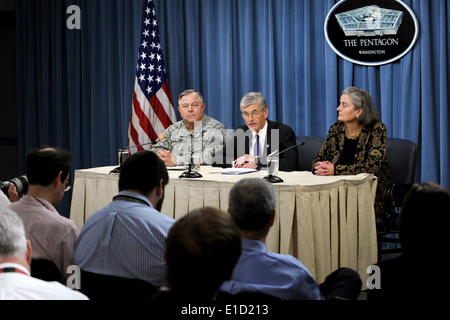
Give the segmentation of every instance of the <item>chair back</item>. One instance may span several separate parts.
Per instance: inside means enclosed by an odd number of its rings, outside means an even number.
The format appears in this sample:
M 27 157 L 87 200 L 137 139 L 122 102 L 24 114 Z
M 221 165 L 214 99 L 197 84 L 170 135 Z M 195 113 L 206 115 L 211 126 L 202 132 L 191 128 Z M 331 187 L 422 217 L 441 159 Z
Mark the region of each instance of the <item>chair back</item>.
M 400 253 L 403 249 L 399 246 L 400 240 L 398 237 L 399 217 L 404 198 L 415 181 L 415 176 L 417 156 L 417 145 L 413 141 L 397 138 L 387 138 L 387 147 L 386 156 L 390 169 L 392 186 L 388 193 L 388 198 L 386 204 L 387 212 L 387 216 L 376 216 L 378 255 L 378 262 L 382 261 L 382 256 L 385 254 Z M 393 204 L 394 208 L 391 207 Z
M 130 300 L 140 301 L 145 300 L 150 300 L 158 290 L 150 283 L 139 279 L 131 279 L 120 277 L 94 273 L 81 270 L 81 286 L 80 291 L 84 294 L 89 297 L 90 300 L 96 300 L 103 301 L 107 300 L 112 301 L 120 299 L 129 301 Z
M 386 155 L 391 174 L 391 181 L 394 186 L 394 199 L 397 207 L 402 206 L 403 199 L 407 192 L 414 183 L 415 179 L 417 156 L 417 144 L 414 142 L 406 139 L 394 138 L 387 138 L 387 151 Z
M 63 278 L 62 274 L 54 262 L 49 260 L 43 259 L 32 259 L 30 267 L 31 269 L 31 276 L 45 281 L 55 281 L 63 283 Z
M 312 171 L 312 163 L 314 159 L 317 155 L 321 148 L 325 140 L 325 138 L 317 136 L 296 136 L 296 143 L 299 144 L 304 142 L 304 145 L 298 146 L 298 171 Z
M 414 142 L 409 140 L 397 138 L 387 138 L 387 160 L 389 164 L 391 175 L 392 182 L 396 184 L 398 183 L 403 184 L 413 184 L 415 180 L 416 165 L 417 157 L 417 144 Z

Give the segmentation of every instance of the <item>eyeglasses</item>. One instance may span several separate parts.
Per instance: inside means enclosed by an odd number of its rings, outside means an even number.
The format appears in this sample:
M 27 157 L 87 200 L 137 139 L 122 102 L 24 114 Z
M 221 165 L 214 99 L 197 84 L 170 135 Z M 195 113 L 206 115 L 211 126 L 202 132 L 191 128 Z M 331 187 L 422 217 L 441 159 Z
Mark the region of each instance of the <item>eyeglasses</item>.
M 70 181 L 69 183 L 69 178 L 68 176 L 65 180 L 66 186 L 64 190 L 64 192 L 66 192 L 70 190 L 71 188 Z
M 245 112 L 241 113 L 242 117 L 245 119 L 249 118 L 250 114 L 252 116 L 252 118 L 254 118 L 258 116 L 259 114 L 263 112 L 263 110 L 259 111 L 260 112 L 256 111 L 253 111 L 253 112 L 249 114 L 250 113 Z

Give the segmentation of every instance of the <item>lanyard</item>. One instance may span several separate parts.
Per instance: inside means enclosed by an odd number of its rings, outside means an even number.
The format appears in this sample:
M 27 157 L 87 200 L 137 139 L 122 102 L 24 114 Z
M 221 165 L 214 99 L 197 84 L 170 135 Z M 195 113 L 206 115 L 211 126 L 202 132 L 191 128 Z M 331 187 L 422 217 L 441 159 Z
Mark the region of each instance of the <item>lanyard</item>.
M 30 274 L 28 274 L 22 270 L 14 267 L 9 267 L 5 268 L 0 268 L 0 274 L 3 273 L 9 273 L 11 272 L 24 274 L 28 276 Z
M 149 206 L 150 205 L 146 202 L 140 199 L 132 197 L 133 196 L 119 195 L 118 195 L 113 198 L 113 201 L 120 200 L 128 201 L 143 204 L 147 206 Z

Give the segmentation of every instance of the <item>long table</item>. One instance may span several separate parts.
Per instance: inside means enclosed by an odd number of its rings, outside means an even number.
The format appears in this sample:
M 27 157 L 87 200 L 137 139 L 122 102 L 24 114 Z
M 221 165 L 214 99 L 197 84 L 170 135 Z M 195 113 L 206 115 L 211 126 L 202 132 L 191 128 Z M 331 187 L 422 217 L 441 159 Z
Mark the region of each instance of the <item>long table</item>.
M 351 176 L 318 177 L 309 172 L 279 172 L 279 176 L 285 181 L 273 185 L 277 194 L 278 204 L 275 222 L 269 233 L 267 240 L 267 250 L 295 256 L 309 269 L 318 283 L 322 282 L 328 274 L 340 267 L 349 267 L 358 271 L 363 281 L 363 289 L 368 275 L 366 271 L 368 266 L 377 262 L 377 248 L 374 204 L 377 182 L 377 178 L 370 174 L 362 174 Z M 169 170 L 169 182 L 165 189 L 165 198 L 161 212 L 177 220 L 194 209 L 206 206 L 213 206 L 224 210 L 228 210 L 228 194 L 233 184 L 242 178 L 264 178 L 266 171 L 261 171 L 239 175 L 210 173 L 218 168 L 202 166 L 200 172 L 203 177 L 194 179 L 179 179 L 181 171 Z M 118 193 L 118 174 L 109 174 L 114 167 L 109 166 L 78 170 L 75 171 L 74 187 L 71 206 L 71 218 L 80 230 L 87 218 L 99 209 L 111 202 L 113 197 Z

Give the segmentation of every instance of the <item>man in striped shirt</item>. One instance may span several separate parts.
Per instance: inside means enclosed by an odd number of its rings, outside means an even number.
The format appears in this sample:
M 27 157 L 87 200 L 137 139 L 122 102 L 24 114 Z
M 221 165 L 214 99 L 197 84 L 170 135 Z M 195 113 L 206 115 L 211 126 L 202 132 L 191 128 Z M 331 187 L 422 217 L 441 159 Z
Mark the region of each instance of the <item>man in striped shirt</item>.
M 81 288 L 83 292 L 83 272 L 129 279 L 137 279 L 150 283 L 157 289 L 165 284 L 166 269 L 163 259 L 164 243 L 169 230 L 174 223 L 174 219 L 165 215 L 160 212 L 164 197 L 164 189 L 169 179 L 165 163 L 152 151 L 141 151 L 132 155 L 124 162 L 120 172 L 119 181 L 119 193 L 110 204 L 93 214 L 85 223 L 75 244 L 75 261 L 82 271 Z

